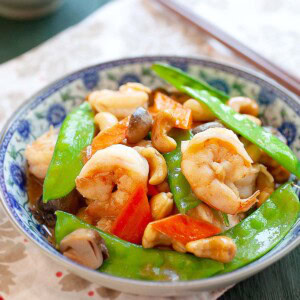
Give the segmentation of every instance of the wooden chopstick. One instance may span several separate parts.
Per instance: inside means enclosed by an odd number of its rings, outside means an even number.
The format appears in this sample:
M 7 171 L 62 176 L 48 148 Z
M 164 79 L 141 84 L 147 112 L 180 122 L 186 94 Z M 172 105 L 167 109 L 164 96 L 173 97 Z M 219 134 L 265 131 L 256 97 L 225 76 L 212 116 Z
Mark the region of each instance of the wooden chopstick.
M 293 92 L 300 97 L 300 80 L 273 63 L 256 52 L 249 48 L 239 41 L 208 21 L 202 17 L 194 13 L 188 9 L 184 6 L 179 4 L 172 0 L 155 0 L 187 20 L 198 28 L 224 45 L 230 49 L 245 60 L 253 65 L 268 75 L 283 86 Z

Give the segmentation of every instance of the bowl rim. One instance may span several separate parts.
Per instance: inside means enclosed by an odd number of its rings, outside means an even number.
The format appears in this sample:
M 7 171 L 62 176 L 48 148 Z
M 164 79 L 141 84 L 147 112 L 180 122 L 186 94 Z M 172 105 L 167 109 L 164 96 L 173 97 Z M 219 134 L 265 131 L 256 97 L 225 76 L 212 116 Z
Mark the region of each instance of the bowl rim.
M 139 280 L 120 277 L 96 271 L 77 264 L 66 258 L 58 252 L 54 253 L 41 244 L 27 233 L 23 228 L 15 219 L 4 200 L 4 193 L 0 185 L 0 199 L 5 212 L 15 227 L 38 247 L 47 255 L 59 263 L 79 274 L 84 274 L 88 277 L 98 277 L 101 284 L 101 279 L 107 281 L 113 281 L 123 285 L 136 285 L 140 287 L 153 287 L 166 289 L 189 288 L 195 289 L 200 288 L 208 290 L 238 282 L 259 272 L 272 264 L 286 255 L 300 244 L 300 234 L 290 243 L 273 255 L 258 264 L 251 263 L 234 271 L 221 275 L 217 275 L 207 278 L 183 281 L 170 281 L 172 282 Z M 225 67 L 225 72 L 232 73 L 231 71 L 235 71 L 244 74 L 246 79 L 249 74 L 251 78 L 266 83 L 286 97 L 292 99 L 292 103 L 288 101 L 288 105 L 292 106 L 293 103 L 297 103 L 298 109 L 295 110 L 300 113 L 300 108 L 299 101 L 295 95 L 265 75 L 249 69 L 245 67 L 241 67 L 236 64 L 226 63 L 213 59 L 190 57 L 171 55 L 161 55 L 157 56 L 142 56 L 113 60 L 88 66 L 69 73 L 48 84 L 30 97 L 20 105 L 6 122 L 0 134 L 0 145 L 2 145 L 5 135 L 13 123 L 20 116 L 30 103 L 61 81 L 72 76 L 78 75 L 92 68 L 99 67 L 99 72 L 113 67 L 117 67 L 129 64 L 148 63 L 159 61 L 182 61 L 191 64 L 206 65 L 209 67 Z M 264 257 L 267 253 L 260 258 Z

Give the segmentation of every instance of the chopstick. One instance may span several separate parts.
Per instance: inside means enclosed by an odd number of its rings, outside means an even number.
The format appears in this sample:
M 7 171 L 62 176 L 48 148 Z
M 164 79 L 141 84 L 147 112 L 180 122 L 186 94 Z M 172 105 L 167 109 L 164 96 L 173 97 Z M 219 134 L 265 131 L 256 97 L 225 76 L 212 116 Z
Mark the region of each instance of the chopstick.
M 253 65 L 258 69 L 262 71 L 268 75 L 283 86 L 293 92 L 300 97 L 300 80 L 293 76 L 283 69 L 270 61 L 256 52 L 249 48 L 239 41 L 208 21 L 204 18 L 194 13 L 188 9 L 184 6 L 177 3 L 173 0 L 155 0 L 171 10 L 188 21 L 207 34 L 217 40 L 245 60 Z

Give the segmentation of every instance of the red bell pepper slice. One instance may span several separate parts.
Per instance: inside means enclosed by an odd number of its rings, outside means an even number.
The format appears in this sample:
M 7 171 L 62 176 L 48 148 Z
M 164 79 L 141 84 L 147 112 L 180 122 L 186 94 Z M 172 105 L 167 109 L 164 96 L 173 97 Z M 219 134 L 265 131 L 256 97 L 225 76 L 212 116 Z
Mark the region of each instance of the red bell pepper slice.
M 161 220 L 152 223 L 153 228 L 162 233 L 170 237 L 174 240 L 178 241 L 185 245 L 189 242 L 212 236 L 220 233 L 221 229 L 215 226 L 210 223 L 193 218 L 186 215 L 181 214 L 177 214 Z
M 91 146 L 91 152 L 90 156 L 92 156 L 97 151 L 105 148 L 115 144 L 119 144 L 123 142 L 123 141 L 126 137 L 126 134 L 129 123 L 129 117 L 127 117 L 122 120 L 113 126 L 112 127 L 100 132 L 93 140 Z
M 136 191 L 131 199 L 127 203 L 120 213 L 113 225 L 111 231 L 111 233 L 126 241 L 137 244 L 141 244 L 142 239 L 144 231 L 147 225 L 152 221 L 152 217 L 150 207 L 146 193 L 145 187 L 141 186 Z
M 157 92 L 154 97 L 154 105 L 147 110 L 152 114 L 153 118 L 160 111 L 168 111 L 169 113 L 173 115 L 176 120 L 176 124 L 175 127 L 177 128 L 186 129 L 190 129 L 192 124 L 192 113 L 191 109 L 183 107 L 183 105 L 164 94 L 159 92 Z

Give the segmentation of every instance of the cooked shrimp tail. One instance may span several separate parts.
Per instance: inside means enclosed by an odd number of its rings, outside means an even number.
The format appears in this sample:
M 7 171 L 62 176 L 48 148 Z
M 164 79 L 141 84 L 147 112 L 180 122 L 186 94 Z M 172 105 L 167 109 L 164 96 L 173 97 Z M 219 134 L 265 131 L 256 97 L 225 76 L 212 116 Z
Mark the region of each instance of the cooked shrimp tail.
M 246 151 L 243 145 L 232 131 L 224 128 L 211 128 L 195 135 L 191 141 L 182 144 L 182 150 L 183 153 L 181 166 L 183 173 L 190 184 L 193 191 L 198 198 L 210 206 L 229 214 L 233 215 L 247 210 L 257 202 L 258 191 L 245 199 L 241 199 L 239 191 L 237 187 L 241 180 L 251 175 L 255 171 L 252 165 L 252 160 Z

